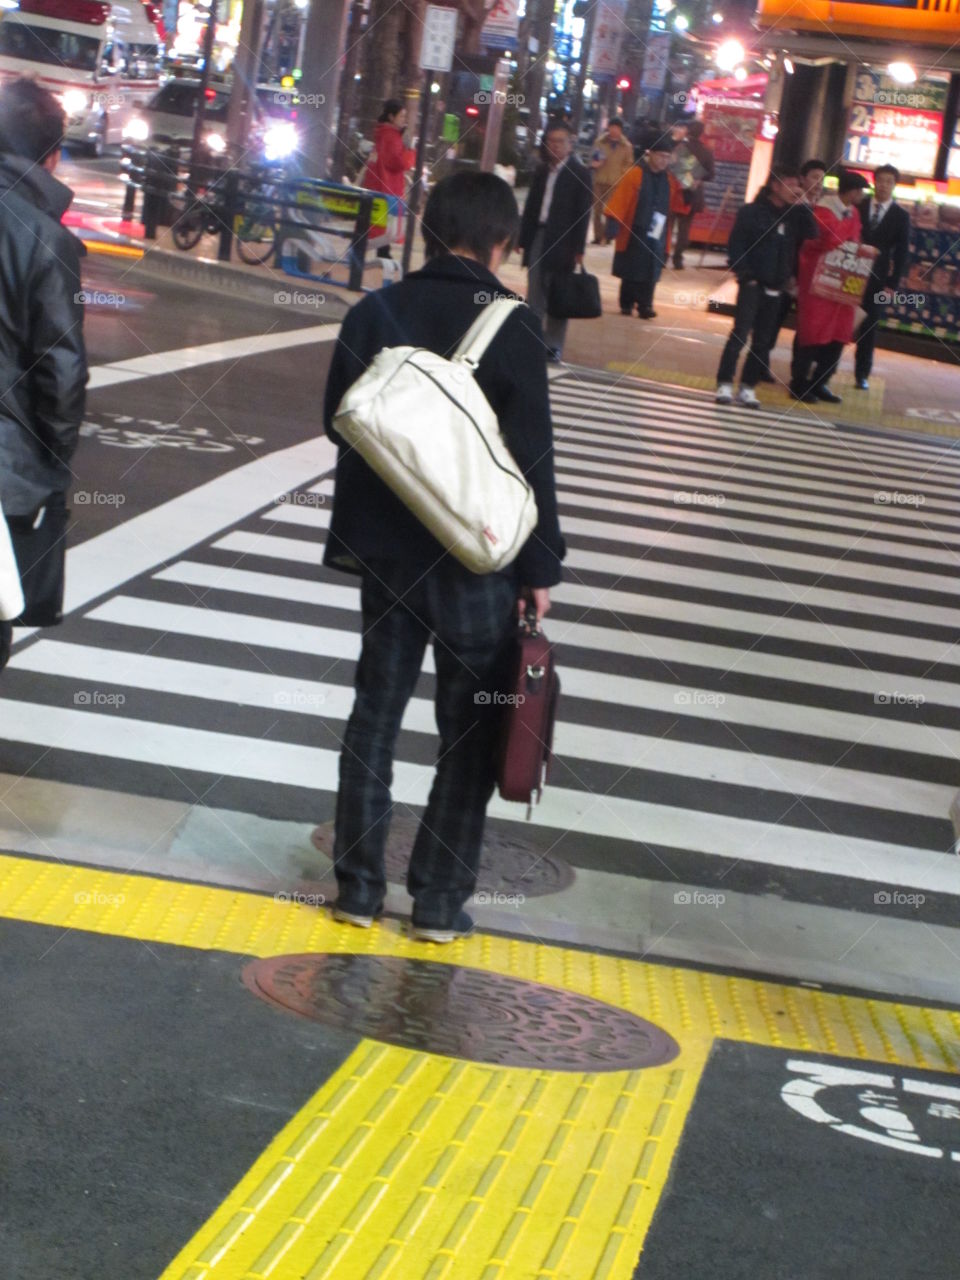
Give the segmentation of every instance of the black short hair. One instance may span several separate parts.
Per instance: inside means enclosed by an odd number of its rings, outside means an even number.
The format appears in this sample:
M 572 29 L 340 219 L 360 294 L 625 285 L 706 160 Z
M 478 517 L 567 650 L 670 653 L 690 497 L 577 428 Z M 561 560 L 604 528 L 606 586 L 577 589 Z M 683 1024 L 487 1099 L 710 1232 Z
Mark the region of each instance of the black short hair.
M 870 183 L 862 174 L 849 170 L 842 170 L 839 175 L 838 180 L 838 194 L 841 195 L 853 190 L 863 190 L 869 187 Z
M 543 132 L 543 138 L 545 139 L 547 135 L 553 132 L 563 132 L 572 137 L 573 132 L 569 124 L 563 119 L 558 117 L 549 120 Z
M 391 118 L 404 109 L 405 104 L 400 99 L 391 98 L 386 101 L 377 122 L 382 123 L 389 122 Z
M 624 122 L 622 118 L 618 117 L 614 117 L 609 120 L 608 125 L 608 129 L 615 126 L 624 129 Z
M 0 87 L 0 152 L 16 155 L 38 164 L 61 148 L 64 138 L 66 118 L 62 105 L 51 93 L 32 80 L 21 78 Z
M 891 164 L 887 163 L 880 166 L 874 170 L 873 175 L 875 181 L 878 176 L 885 174 L 891 174 L 894 178 L 895 184 L 900 182 L 900 174 L 898 169 Z
M 428 260 L 458 248 L 467 250 L 488 266 L 493 248 L 506 240 L 512 248 L 519 233 L 520 218 L 515 196 L 509 185 L 500 178 L 489 172 L 463 171 L 448 176 L 437 183 L 430 192 L 424 212 L 421 227 Z
M 789 181 L 800 176 L 796 168 L 790 165 L 778 165 L 771 166 L 767 180 L 767 185 L 775 181 Z
M 822 170 L 826 173 L 829 167 L 826 162 L 820 159 L 815 158 L 807 160 L 803 163 L 800 169 L 800 176 L 805 177 L 812 171 L 817 169 Z

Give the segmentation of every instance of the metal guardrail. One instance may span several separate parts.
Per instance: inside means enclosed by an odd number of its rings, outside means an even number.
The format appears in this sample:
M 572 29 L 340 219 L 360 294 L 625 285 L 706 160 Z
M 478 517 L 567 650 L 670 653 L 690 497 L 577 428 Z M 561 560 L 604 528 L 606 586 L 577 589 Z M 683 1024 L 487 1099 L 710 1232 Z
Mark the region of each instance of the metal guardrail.
M 371 227 L 387 227 L 390 219 L 401 215 L 403 202 L 389 196 L 323 180 L 289 176 L 278 166 L 261 165 L 244 170 L 213 162 L 190 167 L 190 145 L 171 141 L 163 146 L 144 149 L 125 144 L 122 150 L 122 171 L 127 185 L 123 215 L 132 218 L 138 189 L 143 192 L 142 215 L 146 239 L 156 239 L 159 227 L 172 226 L 185 217 L 206 217 L 219 237 L 218 260 L 230 262 L 238 230 L 253 221 L 269 222 L 275 237 L 276 263 L 289 274 L 329 283 L 344 284 L 327 273 L 312 273 L 300 267 L 303 255 L 347 266 L 347 289 L 364 292 L 363 276 Z M 339 241 L 345 242 L 342 254 L 330 250 Z

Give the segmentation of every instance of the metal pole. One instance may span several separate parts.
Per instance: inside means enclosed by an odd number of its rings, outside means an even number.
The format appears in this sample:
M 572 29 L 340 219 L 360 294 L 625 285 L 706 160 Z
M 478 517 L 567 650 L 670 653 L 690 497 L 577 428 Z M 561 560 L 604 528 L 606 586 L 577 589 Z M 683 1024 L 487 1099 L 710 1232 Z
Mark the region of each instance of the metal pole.
M 414 177 L 409 201 L 402 261 L 402 273 L 406 276 L 410 264 L 416 220 L 416 216 L 419 211 L 422 174 L 431 102 L 431 88 L 434 72 L 428 69 L 424 74 L 419 130 Z
M 580 67 L 577 77 L 571 123 L 575 143 L 578 141 L 583 111 L 583 100 L 594 31 L 599 0 L 595 0 L 586 15 L 580 53 Z
M 200 83 L 199 99 L 194 120 L 194 127 L 191 147 L 190 170 L 190 186 L 194 184 L 194 177 L 199 161 L 199 154 L 206 109 L 206 93 L 208 89 L 216 22 L 218 0 L 210 0 L 209 18 L 204 32 L 203 55 L 203 64 Z

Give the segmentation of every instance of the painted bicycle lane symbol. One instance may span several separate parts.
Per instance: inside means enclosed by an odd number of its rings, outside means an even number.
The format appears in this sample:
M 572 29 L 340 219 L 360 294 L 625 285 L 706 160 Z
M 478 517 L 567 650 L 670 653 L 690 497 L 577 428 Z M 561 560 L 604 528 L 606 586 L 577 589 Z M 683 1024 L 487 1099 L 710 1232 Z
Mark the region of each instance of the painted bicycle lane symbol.
M 237 445 L 252 447 L 264 444 L 264 437 L 231 434 L 231 441 L 216 439 L 210 429 L 205 427 L 189 427 L 177 422 L 166 422 L 107 412 L 102 417 L 113 420 L 108 423 L 86 421 L 81 425 L 80 436 L 93 439 L 107 446 L 130 449 L 172 448 L 197 453 L 223 453 L 235 451 Z
M 791 1058 L 785 1066 L 797 1075 L 782 1086 L 781 1097 L 788 1107 L 810 1120 L 830 1127 L 836 1132 L 901 1151 L 932 1158 L 947 1159 L 960 1165 L 960 1087 L 898 1075 L 860 1070 Z

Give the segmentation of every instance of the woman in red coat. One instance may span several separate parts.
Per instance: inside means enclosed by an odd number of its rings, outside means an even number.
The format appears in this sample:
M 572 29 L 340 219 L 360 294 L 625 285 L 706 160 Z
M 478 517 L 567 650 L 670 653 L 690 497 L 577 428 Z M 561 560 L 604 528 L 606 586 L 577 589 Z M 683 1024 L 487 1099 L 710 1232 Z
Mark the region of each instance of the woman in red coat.
M 402 200 L 405 194 L 405 174 L 415 163 L 416 153 L 404 145 L 404 132 L 407 122 L 407 108 L 398 99 L 389 99 L 385 104 L 374 133 L 374 145 L 361 178 L 361 187 L 395 196 Z M 398 226 L 399 220 L 388 219 L 387 228 L 371 228 L 369 240 L 392 232 L 391 238 L 402 239 Z M 377 252 L 378 257 L 390 258 L 390 246 L 387 242 Z
M 818 233 L 816 237 L 804 240 L 799 251 L 797 306 L 797 381 L 791 383 L 790 391 L 793 398 L 839 403 L 842 399 L 826 385 L 838 366 L 844 345 L 852 340 L 856 310 L 854 306 L 819 297 L 810 290 L 819 259 L 827 252 L 846 242 L 859 242 L 861 238 L 861 222 L 857 206 L 863 199 L 869 184 L 861 174 L 845 171 L 840 174 L 837 193 L 825 195 L 813 211 Z

